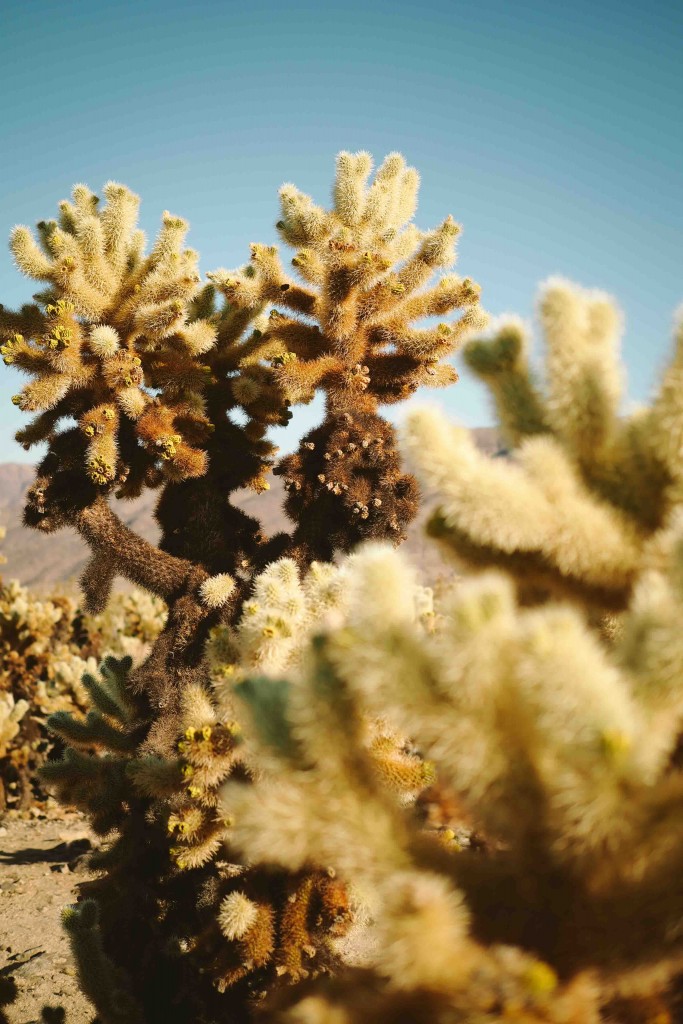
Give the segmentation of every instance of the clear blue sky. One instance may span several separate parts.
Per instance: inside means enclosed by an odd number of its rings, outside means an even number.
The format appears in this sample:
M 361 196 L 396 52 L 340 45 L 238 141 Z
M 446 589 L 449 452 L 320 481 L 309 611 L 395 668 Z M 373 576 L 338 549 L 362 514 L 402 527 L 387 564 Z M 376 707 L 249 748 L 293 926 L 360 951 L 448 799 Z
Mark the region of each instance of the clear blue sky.
M 417 224 L 432 228 L 449 212 L 464 225 L 458 270 L 481 281 L 486 309 L 531 316 L 537 283 L 554 272 L 615 294 L 628 317 L 624 349 L 631 399 L 645 401 L 670 350 L 672 310 L 683 300 L 683 115 L 683 4 L 658 0 L 645 5 L 626 0 L 556 2 L 347 0 L 343 3 L 288 0 L 81 3 L 28 0 L 0 5 L 1 152 L 0 233 L 6 237 L 12 225 L 49 217 L 77 180 L 96 190 L 113 177 L 142 195 L 142 226 L 153 236 L 164 208 L 190 219 L 189 243 L 200 251 L 202 271 L 245 263 L 250 241 L 276 242 L 277 188 L 289 180 L 321 202 L 328 202 L 337 151 L 367 149 L 379 164 L 386 153 L 398 149 L 423 176 Z M 463 372 L 459 385 L 434 394 L 453 416 L 472 426 L 492 423 L 487 392 Z M 0 365 L 0 461 L 30 459 L 11 438 L 24 417 L 8 403 L 22 376 Z M 10 306 L 28 300 L 35 287 L 18 274 L 6 249 L 0 252 L 0 300 Z M 299 429 L 311 419 L 308 409 L 293 421 Z

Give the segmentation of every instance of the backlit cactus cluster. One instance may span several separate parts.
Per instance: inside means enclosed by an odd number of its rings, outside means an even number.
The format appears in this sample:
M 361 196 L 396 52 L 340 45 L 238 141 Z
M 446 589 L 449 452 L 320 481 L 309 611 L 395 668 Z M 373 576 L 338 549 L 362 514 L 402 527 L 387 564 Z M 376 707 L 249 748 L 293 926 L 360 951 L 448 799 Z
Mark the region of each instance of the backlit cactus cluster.
M 79 425 L 66 441 L 69 452 L 78 447 L 87 477 L 97 486 L 110 486 L 115 482 L 139 491 L 146 473 L 161 464 L 169 475 L 182 478 L 203 472 L 206 457 L 198 442 L 208 426 L 202 410 L 200 356 L 215 343 L 215 330 L 206 320 L 192 316 L 190 304 L 199 282 L 195 251 L 182 248 L 187 223 L 165 212 L 162 227 L 150 254 L 144 255 L 145 237 L 136 227 L 139 198 L 128 189 L 112 181 L 104 186 L 105 206 L 100 210 L 98 197 L 83 185 L 74 186 L 72 202 L 61 202 L 58 219 L 37 224 L 37 239 L 25 226 L 13 229 L 11 248 L 20 271 L 47 286 L 37 297 L 38 305 L 6 318 L 15 319 L 20 329 L 8 336 L 1 350 L 5 360 L 35 377 L 13 400 L 22 409 L 40 414 L 19 438 L 27 446 L 41 440 L 56 441 L 55 432 L 61 419 L 76 418 Z M 178 367 L 175 381 L 167 379 L 169 361 Z M 66 461 L 64 439 L 55 452 Z M 158 389 L 161 397 L 157 402 L 148 389 Z
M 470 279 L 438 273 L 452 264 L 459 227 L 450 216 L 435 231 L 421 232 L 410 222 L 415 210 L 419 175 L 397 154 L 389 155 L 368 184 L 372 166 L 368 153 L 342 154 L 338 158 L 333 210 L 326 211 L 290 184 L 280 190 L 282 218 L 276 225 L 283 241 L 297 251 L 291 261 L 299 282 L 282 268 L 276 247 L 253 246 L 250 276 L 215 273 L 209 276 L 235 306 L 248 311 L 256 303 L 272 303 L 260 351 L 270 353 L 281 390 L 292 403 L 309 401 L 318 389 L 325 394 L 327 414 L 323 423 L 308 433 L 297 451 L 281 461 L 274 472 L 283 476 L 288 495 L 284 508 L 296 524 L 293 541 L 309 558 L 328 560 L 335 550 L 347 550 L 365 538 L 401 539 L 416 510 L 417 494 L 413 480 L 401 471 L 393 428 L 378 415 L 378 405 L 402 401 L 422 386 L 442 386 L 458 380 L 453 366 L 442 361 L 457 348 L 465 333 L 486 321 L 479 304 L 479 288 Z M 419 326 L 422 319 L 459 313 L 455 320 L 432 327 Z
M 183 248 L 187 222 L 165 212 L 159 236 L 146 256 L 144 234 L 136 228 L 138 196 L 113 181 L 104 186 L 105 206 L 84 185 L 75 186 L 72 201 L 61 202 L 58 220 L 38 223 L 37 238 L 25 227 L 14 228 L 11 248 L 20 271 L 48 286 L 18 312 L 0 311 L 3 359 L 35 378 L 13 400 L 39 416 L 17 436 L 26 447 L 45 440 L 49 446 L 25 512 L 30 525 L 49 530 L 111 489 L 128 498 L 144 487 L 166 485 L 157 511 L 169 552 L 200 559 L 208 572 L 235 572 L 243 562 L 264 564 L 288 550 L 304 564 L 371 536 L 398 539 L 416 511 L 414 480 L 401 471 L 392 427 L 378 415 L 378 405 L 405 399 L 420 385 L 441 386 L 458 378 L 444 358 L 454 351 L 466 331 L 483 323 L 478 287 L 469 279 L 440 273 L 452 264 L 459 227 L 449 216 L 436 231 L 420 232 L 412 222 L 420 177 L 398 154 L 389 155 L 368 185 L 372 162 L 367 153 L 339 155 L 332 211 L 324 211 L 291 185 L 282 186 L 280 235 L 297 250 L 292 263 L 300 283 L 284 271 L 275 246 L 252 245 L 251 262 L 237 272 L 217 270 L 201 285 L 195 251 Z M 266 488 L 276 449 L 265 437 L 268 425 L 287 423 L 292 405 L 310 401 L 317 390 L 327 396 L 326 418 L 275 471 L 285 476 L 293 534 L 265 546 L 256 522 L 230 504 L 230 494 L 239 487 Z M 422 317 L 460 315 L 431 329 L 418 326 Z M 229 417 L 235 410 L 248 419 L 243 428 Z
M 84 721 L 67 714 L 53 714 L 49 725 L 68 747 L 64 759 L 48 763 L 41 775 L 65 803 L 86 810 L 96 831 L 109 839 L 108 848 L 92 857 L 92 867 L 107 874 L 87 886 L 89 897 L 97 899 L 100 925 L 106 935 L 121 935 L 115 962 L 128 973 L 128 991 L 148 1015 L 163 1011 L 167 999 L 181 1000 L 183 1014 L 219 1012 L 224 992 L 234 1005 L 256 1006 L 268 993 L 305 978 L 331 972 L 341 964 L 344 941 L 352 929 L 353 911 L 348 887 L 325 862 L 304 865 L 295 873 L 283 872 L 266 865 L 253 868 L 230 853 L 231 815 L 218 799 L 228 779 L 249 790 L 263 769 L 234 715 L 233 683 L 255 669 L 271 674 L 298 661 L 315 624 L 341 613 L 352 555 L 343 566 L 315 565 L 302 580 L 290 558 L 274 563 L 255 581 L 254 596 L 233 628 L 221 627 L 209 644 L 208 660 L 212 668 L 212 692 L 196 684 L 184 688 L 177 736 L 164 757 L 139 742 L 134 704 L 127 688 L 131 659 L 106 658 L 100 680 L 87 674 L 83 681 L 94 706 Z M 376 775 L 395 801 L 411 801 L 433 781 L 433 769 L 384 723 L 367 720 L 364 741 Z M 159 949 L 159 969 L 165 979 L 163 998 L 136 966 L 150 944 Z M 428 589 L 414 586 L 415 617 L 428 629 L 432 616 Z M 142 858 L 138 838 L 144 835 L 148 854 Z M 68 927 L 78 933 L 78 911 Z M 155 922 L 151 932 L 143 922 Z

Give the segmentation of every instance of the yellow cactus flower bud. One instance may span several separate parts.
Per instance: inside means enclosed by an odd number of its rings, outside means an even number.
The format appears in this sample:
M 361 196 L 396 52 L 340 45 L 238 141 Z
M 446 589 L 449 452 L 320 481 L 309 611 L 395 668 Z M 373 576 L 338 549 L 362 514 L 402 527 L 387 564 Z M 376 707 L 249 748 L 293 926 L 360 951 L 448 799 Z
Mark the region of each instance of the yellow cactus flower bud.
M 609 757 L 617 757 L 625 753 L 630 749 L 631 743 L 630 737 L 618 730 L 614 729 L 607 729 L 602 731 L 600 738 L 602 748 L 604 753 Z
M 535 995 L 544 995 L 550 993 L 557 987 L 558 981 L 556 973 L 549 965 L 542 961 L 538 961 L 530 966 L 524 974 L 524 980 L 531 993 Z

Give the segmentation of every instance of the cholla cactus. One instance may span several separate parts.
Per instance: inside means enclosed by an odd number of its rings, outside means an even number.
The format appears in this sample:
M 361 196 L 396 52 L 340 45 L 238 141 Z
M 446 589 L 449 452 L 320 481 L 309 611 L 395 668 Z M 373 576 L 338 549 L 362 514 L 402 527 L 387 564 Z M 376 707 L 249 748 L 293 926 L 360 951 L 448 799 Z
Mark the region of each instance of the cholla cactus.
M 10 245 L 18 268 L 29 277 L 47 284 L 36 305 L 15 315 L 5 313 L 3 327 L 9 335 L 1 349 L 6 363 L 14 364 L 37 378 L 15 397 L 16 405 L 40 415 L 19 437 L 27 446 L 39 440 L 49 439 L 64 471 L 75 470 L 76 455 L 83 459 L 85 473 L 93 485 L 103 488 L 132 476 L 130 487 L 138 492 L 145 474 L 160 462 L 169 476 L 181 479 L 203 473 L 206 459 L 200 443 L 209 426 L 202 409 L 200 370 L 195 361 L 216 343 L 215 329 L 203 318 L 193 318 L 190 304 L 199 282 L 195 251 L 181 248 L 188 223 L 167 213 L 152 252 L 144 256 L 145 236 L 136 227 L 139 198 L 124 186 L 111 181 L 103 187 L 107 203 L 100 211 L 99 200 L 84 184 L 73 187 L 73 202 L 61 202 L 59 220 L 38 223 L 38 242 L 26 226 L 15 227 Z M 54 431 L 61 418 L 76 417 L 79 426 L 58 441 Z M 176 366 L 176 381 L 168 380 L 168 362 Z M 146 390 L 151 386 L 160 389 L 159 402 Z M 18 331 L 8 333 L 16 321 Z
M 533 1021 L 678 1020 L 677 974 L 683 969 L 681 863 L 681 727 L 683 531 L 676 481 L 680 466 L 662 439 L 675 428 L 677 351 L 652 406 L 625 423 L 614 420 L 612 442 L 595 433 L 594 457 L 578 442 L 582 397 L 603 395 L 598 357 L 580 373 L 582 316 L 563 324 L 557 313 L 548 392 L 560 396 L 566 366 L 590 387 L 576 389 L 553 421 L 554 435 L 524 441 L 512 465 L 475 456 L 466 435 L 433 413 L 416 413 L 407 424 L 406 445 L 420 476 L 437 491 L 439 539 L 472 570 L 442 598 L 431 634 L 416 629 L 409 600 L 413 573 L 396 552 L 371 549 L 357 556 L 345 623 L 316 637 L 303 671 L 293 675 L 284 700 L 268 700 L 270 680 L 253 681 L 245 694 L 267 770 L 257 784 L 257 801 L 228 782 L 221 798 L 235 819 L 230 842 L 254 861 L 274 859 L 285 869 L 323 858 L 366 897 L 368 925 L 346 957 L 354 966 L 331 985 L 310 986 L 282 1001 L 274 1019 L 291 1024 L 360 1024 L 369 1020 L 430 1022 L 511 1018 Z M 380 714 L 397 730 L 411 735 L 488 840 L 486 852 L 424 832 L 417 818 L 389 801 L 369 766 L 358 723 Z M 530 432 L 542 403 L 517 367 L 522 381 L 495 381 L 500 400 Z M 558 308 L 576 313 L 597 299 L 553 283 L 543 297 L 544 316 L 562 292 Z M 617 524 L 602 536 L 604 557 L 587 578 L 588 524 L 601 515 Z M 540 555 L 532 559 L 512 483 L 521 489 Z M 511 340 L 508 325 L 492 341 L 494 363 Z M 645 516 L 645 499 L 623 508 L 647 481 L 651 503 Z M 468 358 L 484 365 L 484 346 L 473 342 Z
M 262 371 L 271 381 L 269 400 L 250 413 L 250 430 L 239 429 L 226 414 L 242 405 L 230 389 L 240 356 L 240 337 L 255 314 L 241 315 L 226 307 L 216 311 L 214 286 L 200 288 L 196 251 L 182 248 L 188 223 L 167 213 L 152 251 L 144 256 L 144 235 L 135 228 L 139 198 L 122 185 L 111 182 L 103 187 L 107 203 L 100 212 L 97 198 L 83 185 L 74 186 L 73 201 L 60 204 L 60 221 L 39 222 L 37 243 L 27 228 L 17 227 L 12 234 L 12 252 L 21 271 L 50 285 L 18 313 L 0 310 L 0 335 L 4 360 L 35 377 L 14 400 L 20 407 L 40 414 L 17 438 L 26 447 L 47 440 L 49 447 L 27 501 L 25 519 L 30 526 L 49 531 L 69 523 L 90 539 L 94 557 L 82 580 L 91 611 L 102 611 L 116 570 L 148 584 L 152 574 L 139 563 L 115 566 L 101 551 L 128 546 L 121 532 L 112 546 L 115 521 L 104 510 L 104 497 L 114 490 L 121 497 L 135 497 L 145 487 L 167 484 L 158 510 L 163 548 L 205 563 L 210 572 L 233 568 L 258 547 L 258 524 L 229 503 L 230 492 L 242 486 L 260 486 L 275 448 L 262 438 L 267 423 L 282 422 L 287 412 L 267 367 Z M 183 490 L 181 482 L 207 476 L 212 482 Z M 77 419 L 77 426 L 58 429 L 63 420 Z M 203 508 L 203 529 L 196 528 L 198 507 Z
M 227 785 L 222 800 L 235 820 L 230 841 L 254 861 L 267 860 L 293 871 L 302 863 L 325 860 L 367 898 L 368 934 L 354 937 L 350 960 L 365 971 L 307 998 L 278 1020 L 303 1021 L 405 1020 L 406 1006 L 422 1007 L 415 1020 L 450 1021 L 454 1012 L 487 1020 L 522 1010 L 531 1021 L 599 1021 L 599 1011 L 626 1001 L 636 1020 L 647 1021 L 664 1008 L 668 984 L 681 967 L 679 857 L 680 778 L 669 767 L 679 734 L 680 698 L 669 682 L 679 644 L 681 532 L 671 536 L 666 567 L 636 590 L 622 639 L 610 653 L 576 609 L 555 601 L 540 609 L 518 609 L 511 580 L 493 571 L 456 586 L 433 637 L 414 629 L 407 606 L 395 596 L 411 588 L 410 572 L 395 553 L 373 554 L 357 561 L 355 595 L 344 627 L 316 640 L 308 670 L 287 689 L 287 701 L 268 701 L 269 680 L 259 683 L 258 714 L 250 724 L 265 745 L 260 762 L 272 766 L 249 799 L 237 786 Z M 399 730 L 409 730 L 492 843 L 487 854 L 469 851 L 448 831 L 430 841 L 414 818 L 392 804 L 371 769 L 357 726 L 363 715 L 381 713 Z M 635 665 L 632 637 L 637 632 L 649 655 L 649 668 Z
M 338 160 L 334 211 L 325 214 L 289 185 L 282 188 L 282 238 L 298 247 L 294 261 L 307 285 L 300 286 L 283 274 L 275 249 L 254 245 L 251 264 L 234 273 L 216 271 L 202 288 L 196 269 L 196 252 L 182 249 L 187 223 L 167 214 L 151 254 L 143 256 L 144 238 L 135 228 L 138 198 L 122 185 L 106 184 L 104 210 L 85 186 L 76 186 L 72 202 L 61 203 L 59 222 L 39 222 L 37 243 L 26 228 L 15 229 L 11 246 L 20 269 L 51 286 L 18 313 L 0 311 L 5 360 L 35 376 L 16 401 L 40 415 L 18 438 L 27 445 L 46 439 L 50 447 L 26 502 L 25 522 L 44 531 L 74 525 L 93 551 L 81 581 L 90 613 L 104 610 L 114 577 L 122 575 L 166 601 L 173 597 L 167 627 L 143 671 L 134 670 L 131 682 L 167 717 L 178 713 L 180 689 L 196 674 L 207 632 L 218 620 L 235 618 L 256 574 L 276 558 L 289 554 L 303 570 L 315 559 L 325 561 L 367 536 L 399 538 L 415 512 L 417 491 L 413 478 L 401 471 L 391 426 L 378 416 L 378 405 L 406 397 L 421 383 L 445 384 L 455 380 L 454 370 L 438 361 L 451 353 L 466 331 L 482 323 L 477 285 L 450 276 L 425 289 L 434 272 L 451 264 L 458 227 L 450 217 L 435 231 L 424 234 L 412 225 L 418 177 L 396 153 L 385 160 L 368 189 L 369 156 L 342 153 Z M 292 535 L 263 536 L 259 523 L 230 502 L 239 487 L 265 488 L 275 449 L 265 436 L 269 425 L 288 421 L 290 405 L 309 400 L 317 389 L 328 397 L 324 423 L 304 440 L 298 454 L 279 463 L 290 492 L 285 507 L 295 523 Z M 106 499 L 113 492 L 126 498 L 163 484 L 156 512 L 162 531 L 158 549 L 127 530 Z M 458 321 L 427 330 L 415 329 L 416 319 L 462 311 Z M 158 729 L 158 736 L 176 734 L 176 721 Z M 222 602 L 215 599 L 222 579 L 229 585 Z M 247 418 L 243 427 L 230 416 L 236 411 Z M 60 429 L 61 421 L 75 418 L 79 425 Z
M 270 564 L 256 579 L 250 599 L 244 605 L 240 619 L 233 627 L 227 624 L 216 627 L 209 638 L 207 653 L 215 688 L 219 694 L 225 691 L 224 681 L 229 691 L 233 682 L 256 670 L 266 673 L 278 673 L 293 664 L 304 649 L 313 624 L 322 616 L 333 611 L 344 600 L 339 570 L 335 565 L 314 562 L 302 582 L 296 561 L 286 558 Z
M 657 536 L 673 519 L 680 504 L 681 469 L 678 378 L 683 342 L 683 319 L 677 325 L 675 354 L 651 406 L 622 417 L 618 416 L 622 373 L 618 357 L 619 313 L 606 294 L 585 291 L 553 278 L 542 289 L 538 310 L 546 338 L 546 386 L 543 390 L 529 369 L 526 332 L 521 322 L 511 318 L 496 326 L 489 336 L 470 341 L 464 349 L 465 360 L 490 387 L 511 452 L 512 460 L 490 460 L 478 454 L 466 430 L 448 426 L 438 414 L 416 417 L 407 437 L 407 451 L 419 466 L 424 486 L 437 488 L 441 502 L 428 527 L 468 568 L 504 567 L 516 578 L 522 601 L 533 603 L 551 594 L 603 613 L 619 614 L 628 604 L 634 583 L 649 561 L 657 559 Z
M 76 186 L 72 203 L 62 203 L 59 223 L 38 224 L 38 243 L 24 227 L 14 231 L 12 247 L 20 269 L 50 286 L 16 314 L 0 309 L 4 359 L 34 376 L 16 403 L 40 414 L 18 438 L 26 445 L 47 440 L 48 450 L 26 504 L 25 523 L 46 531 L 75 526 L 93 553 L 81 580 L 88 616 L 104 614 L 114 579 L 121 575 L 167 604 L 167 618 L 146 659 L 134 666 L 121 657 L 105 660 L 103 684 L 89 672 L 84 685 L 94 706 L 85 719 L 57 712 L 51 722 L 68 749 L 45 773 L 66 799 L 87 810 L 97 830 L 117 837 L 98 863 L 102 874 L 93 887 L 100 910 L 68 917 L 75 947 L 93 942 L 92 968 L 103 1022 L 112 1014 L 118 982 L 104 974 L 126 970 L 133 996 L 148 1019 L 215 1019 L 225 1011 L 242 1020 L 254 999 L 272 986 L 331 968 L 337 961 L 329 940 L 348 925 L 347 891 L 318 863 L 291 875 L 266 868 L 242 874 L 219 856 L 228 826 L 217 810 L 217 789 L 229 776 L 249 788 L 255 769 L 217 688 L 213 693 L 205 643 L 212 630 L 253 664 L 267 661 L 245 623 L 265 568 L 282 559 L 304 582 L 311 562 L 329 562 L 367 536 L 400 540 L 416 509 L 417 484 L 401 467 L 392 427 L 378 416 L 379 405 L 407 397 L 421 384 L 450 384 L 457 375 L 441 362 L 471 328 L 482 324 L 477 285 L 451 276 L 430 285 L 431 277 L 452 262 L 457 225 L 450 219 L 426 235 L 411 225 L 418 177 L 396 153 L 386 159 L 368 189 L 369 156 L 339 155 L 333 212 L 325 214 L 289 185 L 282 190 L 282 237 L 298 249 L 294 260 L 305 285 L 285 277 L 273 248 L 253 246 L 251 263 L 236 272 L 215 271 L 203 287 L 196 272 L 196 252 L 182 249 L 186 223 L 168 215 L 149 256 L 135 224 L 137 198 L 122 186 L 107 184 L 103 211 L 87 188 Z M 265 489 L 271 468 L 285 475 L 292 532 L 270 537 L 230 500 L 239 488 Z M 309 401 L 317 390 L 326 394 L 324 423 L 305 438 L 297 454 L 274 466 L 275 448 L 266 436 L 269 426 L 288 422 L 293 404 Z M 398 790 L 408 777 L 412 794 L 424 782 L 421 758 L 380 727 L 365 737 L 379 768 Z M 162 534 L 156 547 L 123 524 L 112 497 L 131 498 L 147 487 L 161 488 L 155 512 Z M 419 331 L 416 320 L 457 312 L 458 321 Z M 285 606 L 291 629 L 308 628 Z M 295 642 L 285 661 L 296 661 Z
M 325 392 L 326 420 L 304 437 L 298 451 L 282 460 L 275 472 L 283 476 L 288 494 L 285 509 L 296 525 L 293 537 L 295 558 L 327 560 L 366 537 L 399 539 L 417 511 L 417 492 L 412 477 L 401 472 L 393 428 L 377 414 L 378 405 L 402 401 L 422 385 L 441 386 L 457 380 L 457 373 L 442 360 L 453 352 L 468 331 L 486 322 L 478 303 L 480 289 L 468 278 L 445 276 L 425 289 L 436 272 L 453 264 L 455 241 L 461 229 L 450 216 L 433 232 L 420 232 L 412 223 L 420 177 L 397 153 L 389 154 L 368 186 L 372 163 L 369 154 L 343 152 L 338 156 L 333 209 L 327 212 L 289 183 L 280 190 L 282 217 L 277 226 L 283 241 L 297 250 L 291 262 L 303 284 L 288 276 L 280 262 L 276 247 L 254 246 L 248 275 L 218 271 L 208 276 L 236 307 L 245 311 L 268 304 L 273 306 L 265 327 L 242 364 L 248 382 L 257 358 L 269 358 L 283 393 L 291 403 L 311 400 L 317 388 Z M 458 310 L 460 318 L 427 329 L 415 326 L 423 317 L 448 315 Z

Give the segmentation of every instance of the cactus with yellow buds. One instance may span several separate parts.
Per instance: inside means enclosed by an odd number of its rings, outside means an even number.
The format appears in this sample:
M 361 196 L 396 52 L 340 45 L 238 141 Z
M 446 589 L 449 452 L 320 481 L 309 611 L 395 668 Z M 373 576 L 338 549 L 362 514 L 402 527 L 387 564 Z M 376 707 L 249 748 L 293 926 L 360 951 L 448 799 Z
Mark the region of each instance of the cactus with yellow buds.
M 262 992 L 329 970 L 340 959 L 330 940 L 346 931 L 352 917 L 346 883 L 331 877 L 325 862 L 303 865 L 292 874 L 248 869 L 229 859 L 232 813 L 219 807 L 218 791 L 228 777 L 249 789 L 259 769 L 249 758 L 249 737 L 239 735 L 224 682 L 256 667 L 292 666 L 315 624 L 332 612 L 337 592 L 324 567 L 368 537 L 400 542 L 417 509 L 417 482 L 401 465 L 394 429 L 380 414 L 381 405 L 399 403 L 421 386 L 445 386 L 458 378 L 448 360 L 468 331 L 483 324 L 478 288 L 469 279 L 441 278 L 453 261 L 459 226 L 449 216 L 435 231 L 421 232 L 413 223 L 419 178 L 397 153 L 389 155 L 371 180 L 368 154 L 339 154 L 332 211 L 325 211 L 288 184 L 281 189 L 280 238 L 294 249 L 293 278 L 283 270 L 277 246 L 253 244 L 249 262 L 237 271 L 216 270 L 201 281 L 196 250 L 184 248 L 188 223 L 166 211 L 150 248 L 137 225 L 139 198 L 116 181 L 104 185 L 103 201 L 79 184 L 53 220 L 13 230 L 10 249 L 21 272 L 44 285 L 33 303 L 14 313 L 0 306 L 0 355 L 30 377 L 14 403 L 35 417 L 16 437 L 26 447 L 47 443 L 25 505 L 25 525 L 47 532 L 73 526 L 92 550 L 81 580 L 87 616 L 106 617 L 114 580 L 121 575 L 167 606 L 167 614 L 146 658 L 129 666 L 123 645 L 104 664 L 102 682 L 90 674 L 86 687 L 94 706 L 85 717 L 57 713 L 51 724 L 66 748 L 63 760 L 48 763 L 45 776 L 64 798 L 81 807 L 112 844 L 95 857 L 100 872 L 91 892 L 98 899 L 103 956 L 128 976 L 136 1004 L 150 1020 L 171 1019 L 182 1005 L 186 1020 L 214 1019 L 231 1006 L 239 1018 Z M 433 781 L 433 768 L 392 733 L 367 726 L 372 770 L 394 794 L 411 799 Z M 244 488 L 264 493 L 272 471 L 284 478 L 290 530 L 271 536 L 232 499 Z M 318 396 L 326 398 L 322 423 L 305 437 L 296 453 L 278 461 L 268 428 L 288 424 L 295 407 Z M 146 542 L 124 523 L 119 500 L 135 498 L 148 488 L 158 490 L 159 543 Z M 157 973 L 148 992 L 145 966 L 162 936 Z M 421 329 L 417 322 L 433 315 L 444 318 L 438 329 Z M 104 1019 L 111 1010 L 111 990 L 96 1005 Z

